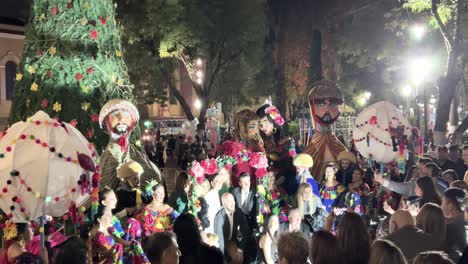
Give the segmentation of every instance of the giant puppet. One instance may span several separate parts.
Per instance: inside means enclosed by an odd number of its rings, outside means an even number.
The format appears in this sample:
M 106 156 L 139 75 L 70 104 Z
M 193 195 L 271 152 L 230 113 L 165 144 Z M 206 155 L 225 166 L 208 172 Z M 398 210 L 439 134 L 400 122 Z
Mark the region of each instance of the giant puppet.
M 325 167 L 327 163 L 332 161 L 336 163 L 339 153 L 346 150 L 346 148 L 335 135 L 332 130 L 331 126 L 338 118 L 340 114 L 339 104 L 340 106 L 343 102 L 343 95 L 341 90 L 336 83 L 326 80 L 321 80 L 315 84 L 309 93 L 308 98 L 308 102 L 312 125 L 314 129 L 314 133 L 304 152 L 312 156 L 314 163 L 310 173 L 319 181 L 321 180 L 324 174 Z
M 139 113 L 137 109 L 131 102 L 120 99 L 113 99 L 106 103 L 102 108 L 99 115 L 99 123 L 102 129 L 109 135 L 110 139 L 109 143 L 100 158 L 101 174 L 101 185 L 116 190 L 121 180 L 117 177 L 117 171 L 120 166 L 130 161 L 134 161 L 138 163 L 142 166 L 144 171 L 141 175 L 141 182 L 149 182 L 153 179 L 161 183 L 161 175 L 160 171 L 149 159 L 146 154 L 137 149 L 133 144 L 129 143 L 129 138 L 132 131 L 137 125 L 139 121 Z

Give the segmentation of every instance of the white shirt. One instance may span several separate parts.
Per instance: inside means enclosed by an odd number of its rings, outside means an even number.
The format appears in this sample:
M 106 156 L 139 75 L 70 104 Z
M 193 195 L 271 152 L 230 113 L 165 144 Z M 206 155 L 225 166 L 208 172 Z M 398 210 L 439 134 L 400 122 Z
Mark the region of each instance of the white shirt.
M 249 191 L 245 192 L 241 190 L 241 203 L 239 207 L 243 209 L 241 210 L 245 213 L 248 213 L 249 209 L 248 207 L 248 203 L 246 203 L 246 199 L 247 200 L 249 195 Z
M 228 239 L 231 239 L 232 238 L 233 230 L 233 213 L 226 211 L 226 213 L 228 217 L 230 224 L 229 222 L 230 226 L 230 231 Z
M 205 230 L 206 233 L 214 233 L 214 222 L 216 214 L 220 211 L 221 207 L 221 205 L 219 195 L 217 191 L 215 190 L 211 190 L 206 194 L 205 199 L 207 202 L 208 206 L 208 210 L 207 215 L 210 223 L 208 227 Z

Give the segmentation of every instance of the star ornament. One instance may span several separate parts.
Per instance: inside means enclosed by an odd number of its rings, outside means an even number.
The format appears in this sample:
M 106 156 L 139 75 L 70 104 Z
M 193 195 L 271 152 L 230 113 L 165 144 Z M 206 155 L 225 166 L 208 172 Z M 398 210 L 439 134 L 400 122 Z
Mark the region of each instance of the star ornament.
M 53 106 L 53 110 L 56 112 L 58 112 L 62 110 L 62 105 L 60 103 L 56 102 L 55 102 Z
M 30 74 L 34 74 L 36 71 L 35 67 L 31 65 L 31 66 L 28 67 L 28 71 Z
M 31 91 L 32 91 L 36 92 L 38 89 L 38 84 L 34 82 L 33 82 L 31 86 Z
M 90 105 L 91 104 L 87 102 L 83 102 L 85 103 L 81 103 L 83 104 L 81 105 L 83 110 L 86 111 L 89 109 Z
M 118 50 L 116 50 L 115 53 L 117 57 L 121 57 L 122 55 L 122 51 Z
M 23 74 L 19 73 L 17 74 L 16 75 L 16 81 L 18 81 L 22 80 L 23 76 Z
M 48 50 L 49 54 L 51 55 L 55 55 L 57 50 L 56 51 L 56 47 L 50 47 Z

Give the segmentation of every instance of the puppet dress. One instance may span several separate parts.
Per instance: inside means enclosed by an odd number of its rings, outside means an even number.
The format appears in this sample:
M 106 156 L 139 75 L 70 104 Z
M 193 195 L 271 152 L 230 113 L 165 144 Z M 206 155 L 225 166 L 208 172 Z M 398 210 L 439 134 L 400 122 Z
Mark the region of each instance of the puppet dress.
M 330 213 L 333 208 L 332 207 L 332 206 L 335 201 L 345 189 L 342 184 L 338 184 L 333 186 L 328 187 L 324 185 L 320 190 L 320 197 L 322 201 L 322 203 L 328 213 Z
M 149 207 L 145 207 L 137 214 L 136 219 L 141 223 L 143 233 L 146 237 L 150 236 L 154 233 L 167 231 L 172 230 L 174 221 L 177 217 L 175 210 L 171 207 L 164 211 L 154 211 L 148 208 Z

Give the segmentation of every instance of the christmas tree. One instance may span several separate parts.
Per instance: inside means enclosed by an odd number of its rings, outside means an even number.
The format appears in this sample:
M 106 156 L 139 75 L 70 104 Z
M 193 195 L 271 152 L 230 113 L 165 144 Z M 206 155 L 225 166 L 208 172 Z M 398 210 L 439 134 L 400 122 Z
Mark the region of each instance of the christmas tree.
M 51 116 L 75 125 L 87 137 L 89 141 L 94 142 L 98 151 L 102 151 L 109 139 L 99 127 L 98 116 L 101 108 L 109 99 L 118 98 L 133 100 L 132 92 L 133 88 L 129 81 L 127 69 L 122 56 L 122 48 L 118 26 L 115 20 L 115 9 L 111 0 L 35 0 L 33 2 L 31 17 L 25 33 L 25 47 L 22 61 L 19 72 L 16 76 L 16 81 L 12 107 L 9 120 L 10 124 L 27 118 L 39 110 L 43 110 Z

